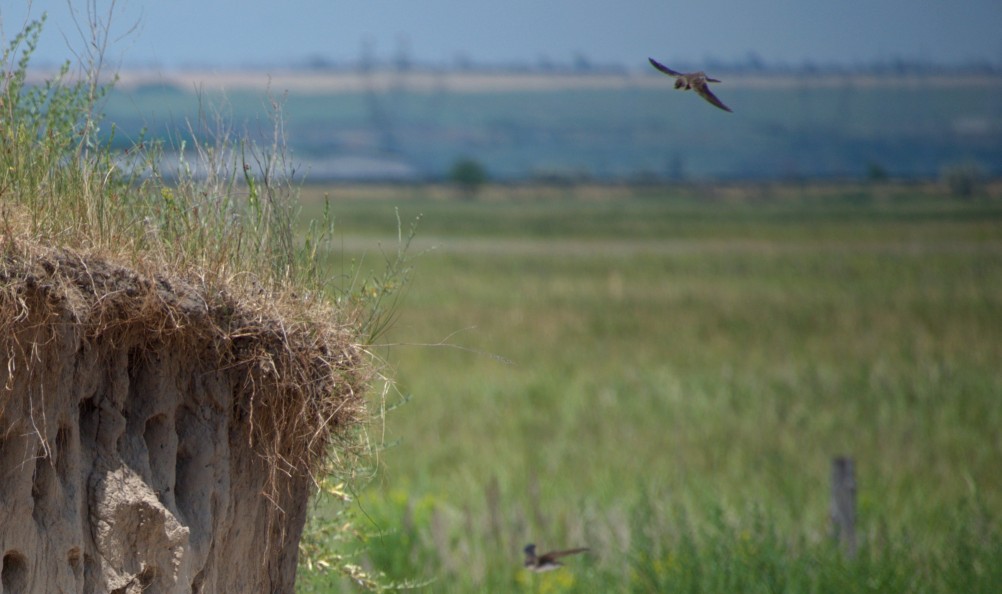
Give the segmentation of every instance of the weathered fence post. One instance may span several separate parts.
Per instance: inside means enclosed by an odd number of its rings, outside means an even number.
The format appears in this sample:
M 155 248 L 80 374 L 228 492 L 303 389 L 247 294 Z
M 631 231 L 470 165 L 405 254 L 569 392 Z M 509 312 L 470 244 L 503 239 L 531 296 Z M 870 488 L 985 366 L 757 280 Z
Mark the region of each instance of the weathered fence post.
M 832 460 L 832 492 L 830 513 L 834 538 L 841 543 L 847 556 L 851 557 L 855 556 L 857 547 L 855 530 L 856 510 L 856 483 L 853 458 L 839 456 Z

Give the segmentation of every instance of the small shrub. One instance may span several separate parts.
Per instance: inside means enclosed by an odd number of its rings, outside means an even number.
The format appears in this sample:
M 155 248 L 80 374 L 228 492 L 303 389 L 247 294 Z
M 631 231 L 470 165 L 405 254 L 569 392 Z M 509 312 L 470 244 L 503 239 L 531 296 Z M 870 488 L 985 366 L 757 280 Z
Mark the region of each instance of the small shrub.
M 974 163 L 968 162 L 951 165 L 944 168 L 942 172 L 941 177 L 952 195 L 958 198 L 969 199 L 973 197 L 980 189 L 983 179 L 983 174 L 980 167 Z
M 461 158 L 455 162 L 450 171 L 449 177 L 449 181 L 460 189 L 464 197 L 469 198 L 474 198 L 487 181 L 488 177 L 486 170 L 478 161 L 468 158 Z
M 889 175 L 885 167 L 877 161 L 868 161 L 866 168 L 866 180 L 873 183 L 888 181 Z

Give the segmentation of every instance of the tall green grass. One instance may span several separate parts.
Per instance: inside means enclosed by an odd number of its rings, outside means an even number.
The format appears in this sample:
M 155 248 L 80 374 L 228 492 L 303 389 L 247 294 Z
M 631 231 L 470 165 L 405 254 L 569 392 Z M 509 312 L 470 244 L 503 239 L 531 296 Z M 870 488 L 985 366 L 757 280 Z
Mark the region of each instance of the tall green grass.
M 84 24 L 92 28 L 84 62 L 74 69 L 69 61 L 42 84 L 27 84 L 31 57 L 42 33 L 45 18 L 31 22 L 11 38 L 0 54 L 0 194 L 4 207 L 3 222 L 8 240 L 20 235 L 31 240 L 102 252 L 146 266 L 166 268 L 183 275 L 194 275 L 212 283 L 280 290 L 287 288 L 340 298 L 357 288 L 317 266 L 319 250 L 328 250 L 334 219 L 321 210 L 302 234 L 294 236 L 294 223 L 298 218 L 299 180 L 286 148 L 281 98 L 269 97 L 271 134 L 264 143 L 252 141 L 234 132 L 233 123 L 217 113 L 212 105 L 202 105 L 198 117 L 184 123 L 185 130 L 177 130 L 178 145 L 138 137 L 124 150 L 111 149 L 117 142 L 115 125 L 103 119 L 104 98 L 115 83 L 100 70 L 111 24 L 98 20 Z M 166 150 L 181 155 L 177 163 L 167 163 Z
M 413 398 L 388 416 L 381 473 L 354 508 L 370 531 L 354 559 L 393 580 L 431 581 L 427 591 L 842 592 L 848 591 L 989 592 L 999 582 L 1000 527 L 1002 392 L 1002 204 L 985 200 L 958 203 L 933 186 L 872 188 L 750 188 L 731 197 L 725 189 L 651 189 L 595 188 L 559 195 L 522 189 L 463 204 L 413 189 L 397 189 L 390 199 L 335 199 L 334 210 L 347 229 L 368 231 L 342 237 L 336 260 L 367 262 L 394 236 L 377 222 L 397 205 L 403 217 L 424 214 L 415 245 L 421 254 L 401 315 L 379 351 L 392 364 L 399 391 Z M 860 552 L 848 559 L 831 542 L 828 515 L 829 465 L 835 455 L 854 456 L 858 471 Z M 521 547 L 531 541 L 542 548 L 589 545 L 592 553 L 568 559 L 565 570 L 539 576 L 521 571 Z M 320 584 L 308 573 L 301 578 L 302 591 L 344 591 L 345 584 Z

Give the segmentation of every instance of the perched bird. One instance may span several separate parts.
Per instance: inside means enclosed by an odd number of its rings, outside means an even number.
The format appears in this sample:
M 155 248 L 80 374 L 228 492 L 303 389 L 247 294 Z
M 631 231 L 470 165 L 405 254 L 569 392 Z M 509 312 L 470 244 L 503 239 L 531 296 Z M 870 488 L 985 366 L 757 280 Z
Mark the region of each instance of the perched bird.
M 528 544 L 524 549 L 526 557 L 524 564 L 527 569 L 536 572 L 543 572 L 553 570 L 562 566 L 563 564 L 557 561 L 558 558 L 587 551 L 590 550 L 586 547 L 559 551 L 554 551 L 539 555 L 536 554 L 536 548 L 535 544 Z
M 720 80 L 707 77 L 705 73 L 701 71 L 692 73 L 682 73 L 674 71 L 653 59 L 649 58 L 650 63 L 658 70 L 670 76 L 675 77 L 675 89 L 694 90 L 704 99 L 715 106 L 725 111 L 732 112 L 732 110 L 719 100 L 710 90 L 707 83 L 714 82 L 721 82 Z

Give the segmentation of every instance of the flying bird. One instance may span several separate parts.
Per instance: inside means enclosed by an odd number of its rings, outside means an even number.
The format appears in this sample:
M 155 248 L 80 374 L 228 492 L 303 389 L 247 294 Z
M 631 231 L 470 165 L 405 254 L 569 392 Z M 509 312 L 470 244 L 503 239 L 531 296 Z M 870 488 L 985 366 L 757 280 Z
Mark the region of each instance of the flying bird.
M 536 546 L 533 544 L 528 544 L 524 549 L 526 557 L 524 564 L 527 569 L 536 572 L 544 572 L 557 569 L 564 564 L 557 561 L 558 558 L 587 551 L 590 550 L 586 547 L 570 549 L 561 551 L 553 551 L 540 555 L 536 555 Z
M 704 72 L 700 71 L 692 73 L 683 73 L 677 72 L 663 65 L 652 58 L 649 58 L 650 63 L 658 70 L 667 75 L 675 77 L 675 89 L 694 90 L 704 99 L 715 106 L 728 112 L 733 111 L 717 98 L 710 90 L 707 83 L 714 82 L 722 82 L 717 79 L 709 78 Z

